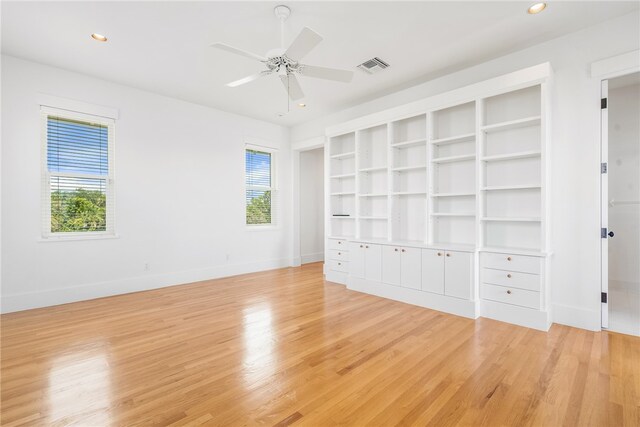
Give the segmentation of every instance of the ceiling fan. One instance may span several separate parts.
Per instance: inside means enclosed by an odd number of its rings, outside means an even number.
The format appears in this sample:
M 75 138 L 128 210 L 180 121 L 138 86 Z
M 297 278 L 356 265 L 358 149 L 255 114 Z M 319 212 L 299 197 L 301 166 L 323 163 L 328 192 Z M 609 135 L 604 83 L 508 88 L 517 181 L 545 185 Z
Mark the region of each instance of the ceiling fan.
M 230 87 L 236 87 L 273 74 L 278 75 L 286 90 L 290 99 L 294 101 L 303 98 L 304 94 L 296 76 L 301 75 L 309 77 L 342 82 L 351 82 L 353 75 L 352 71 L 303 64 L 298 62 L 311 51 L 323 38 L 308 27 L 304 27 L 288 48 L 284 49 L 284 23 L 292 12 L 287 6 L 279 5 L 274 10 L 276 17 L 281 21 L 281 47 L 269 51 L 263 56 L 222 43 L 214 43 L 212 47 L 260 61 L 266 66 L 265 70 L 226 84 Z

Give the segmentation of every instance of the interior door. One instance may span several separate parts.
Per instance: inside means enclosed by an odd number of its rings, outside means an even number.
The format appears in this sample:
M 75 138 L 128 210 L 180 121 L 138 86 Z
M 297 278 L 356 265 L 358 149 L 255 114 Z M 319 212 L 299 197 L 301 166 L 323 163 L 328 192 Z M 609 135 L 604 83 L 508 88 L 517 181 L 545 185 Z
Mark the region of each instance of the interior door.
M 404 287 L 416 289 L 421 289 L 421 249 L 415 248 L 401 248 L 401 285 Z
M 365 278 L 370 281 L 380 282 L 382 274 L 381 263 L 381 246 L 377 245 L 365 244 Z
M 390 246 L 384 245 L 382 252 L 382 282 L 399 286 L 401 283 L 401 253 L 399 247 Z
M 608 191 L 608 176 L 607 172 L 608 162 L 608 107 L 607 103 L 608 93 L 608 80 L 603 80 L 601 84 L 601 324 L 602 328 L 609 328 L 608 291 L 609 286 L 608 279 L 609 275 L 608 246 L 608 240 L 610 231 L 608 228 L 608 202 L 609 198 Z

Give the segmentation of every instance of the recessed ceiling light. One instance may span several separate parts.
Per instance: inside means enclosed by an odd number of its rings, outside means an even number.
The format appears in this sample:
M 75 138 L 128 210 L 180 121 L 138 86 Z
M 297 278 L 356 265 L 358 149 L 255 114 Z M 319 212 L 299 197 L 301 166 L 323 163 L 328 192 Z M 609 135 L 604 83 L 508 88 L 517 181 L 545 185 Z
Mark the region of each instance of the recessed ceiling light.
M 302 108 L 306 107 L 306 104 L 304 103 L 299 103 L 298 106 Z
M 103 35 L 96 33 L 91 34 L 91 36 L 94 40 L 102 42 L 106 42 L 107 41 L 107 37 Z
M 538 3 L 536 3 L 529 7 L 528 12 L 530 14 L 536 14 L 542 12 L 546 7 L 547 6 L 546 3 L 542 2 Z

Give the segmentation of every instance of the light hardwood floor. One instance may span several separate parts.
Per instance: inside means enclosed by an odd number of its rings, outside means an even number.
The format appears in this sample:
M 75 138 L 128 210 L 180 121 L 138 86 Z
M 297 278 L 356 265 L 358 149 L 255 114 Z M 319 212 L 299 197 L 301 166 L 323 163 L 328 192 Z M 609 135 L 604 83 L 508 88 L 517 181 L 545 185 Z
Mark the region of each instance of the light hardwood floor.
M 258 425 L 342 425 L 597 426 L 640 426 L 640 338 L 611 333 L 596 333 L 555 325 L 546 333 L 485 319 L 471 320 L 346 290 L 343 286 L 323 282 L 320 263 L 302 267 L 277 270 L 11 314 L 2 315 L 1 426 L 30 425 Z

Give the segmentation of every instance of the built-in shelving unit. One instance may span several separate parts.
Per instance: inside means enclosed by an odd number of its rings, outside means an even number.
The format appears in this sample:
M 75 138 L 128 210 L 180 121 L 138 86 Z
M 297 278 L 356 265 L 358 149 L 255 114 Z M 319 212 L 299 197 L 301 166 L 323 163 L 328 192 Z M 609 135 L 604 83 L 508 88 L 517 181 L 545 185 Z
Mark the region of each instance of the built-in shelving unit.
M 469 311 L 457 311 L 459 302 L 451 303 L 452 313 L 473 313 L 517 323 L 514 319 L 527 318 L 525 325 L 542 329 L 548 327 L 549 315 L 547 269 L 549 250 L 547 187 L 548 156 L 546 92 L 551 71 L 547 63 L 503 78 L 494 79 L 474 88 L 465 88 L 372 116 L 368 127 L 366 118 L 337 126 L 328 133 L 327 199 L 329 248 L 328 257 L 334 252 L 343 254 L 335 265 L 328 263 L 329 279 L 344 283 L 348 281 L 350 264 L 357 264 L 356 272 L 358 291 L 383 292 L 373 282 L 398 286 L 377 275 L 400 260 L 403 268 L 411 266 L 413 273 L 399 277 L 412 289 L 421 281 L 414 276 L 422 269 L 422 291 L 432 292 L 436 287 L 433 282 L 439 273 L 431 271 L 436 266 L 451 268 L 450 274 L 471 271 L 473 286 L 459 294 L 445 290 L 436 307 L 448 306 L 448 297 L 467 299 Z M 528 294 L 522 298 L 520 291 L 510 292 L 505 277 L 516 279 L 528 273 L 526 287 Z M 376 279 L 366 279 L 363 264 L 378 269 Z M 350 261 L 344 258 L 345 246 L 351 247 Z M 427 307 L 423 293 L 414 294 Z M 386 289 L 384 295 L 396 295 L 394 290 Z M 397 297 L 407 302 L 407 292 Z M 367 265 L 369 257 L 380 260 Z M 468 254 L 463 257 L 454 251 Z

